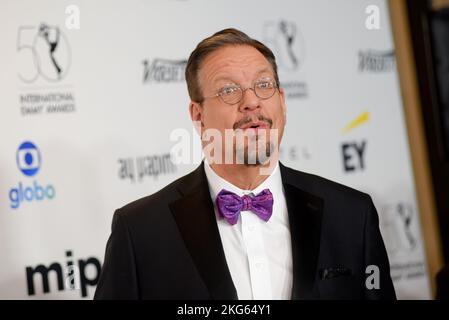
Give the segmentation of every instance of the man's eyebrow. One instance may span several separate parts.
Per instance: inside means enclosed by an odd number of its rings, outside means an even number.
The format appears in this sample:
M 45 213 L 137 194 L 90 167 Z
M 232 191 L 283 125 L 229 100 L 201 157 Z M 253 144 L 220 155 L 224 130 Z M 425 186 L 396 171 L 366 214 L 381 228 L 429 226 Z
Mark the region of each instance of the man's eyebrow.
M 228 81 L 230 83 L 235 83 L 237 82 L 233 80 L 229 77 L 231 76 L 224 76 L 213 80 L 215 81 L 213 82 L 217 83 L 221 81 Z M 271 68 L 265 68 L 256 72 L 256 76 L 257 76 L 264 73 L 272 73 L 272 72 Z
M 264 73 L 268 72 L 271 73 L 272 73 L 272 72 L 271 68 L 265 68 L 257 72 L 258 75 Z
M 223 81 L 228 81 L 230 83 L 235 83 L 235 81 L 231 80 L 232 79 L 228 76 L 222 76 L 224 77 L 220 77 L 216 79 L 214 79 L 214 83 L 217 83 Z

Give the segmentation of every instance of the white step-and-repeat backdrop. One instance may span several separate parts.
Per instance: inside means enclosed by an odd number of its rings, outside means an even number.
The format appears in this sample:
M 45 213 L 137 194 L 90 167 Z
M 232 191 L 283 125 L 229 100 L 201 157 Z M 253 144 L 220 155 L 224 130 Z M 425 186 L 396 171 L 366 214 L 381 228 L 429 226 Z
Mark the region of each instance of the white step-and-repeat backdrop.
M 0 298 L 76 299 L 93 297 L 114 210 L 130 201 L 152 193 L 195 168 L 201 159 L 199 143 L 192 154 L 192 163 L 175 165 L 171 160 L 171 147 L 177 143 L 169 138 L 174 129 L 184 128 L 193 142 L 198 140 L 188 115 L 188 98 L 184 75 L 185 64 L 189 54 L 200 40 L 225 27 L 236 27 L 267 44 L 277 55 L 281 82 L 287 94 L 288 120 L 280 157 L 287 166 L 326 177 L 370 193 L 379 212 L 382 233 L 388 250 L 395 287 L 399 298 L 430 299 L 429 282 L 396 65 L 394 46 L 386 1 L 336 0 L 281 1 L 193 0 L 62 1 L 58 0 L 22 1 L 2 0 L 0 7 Z

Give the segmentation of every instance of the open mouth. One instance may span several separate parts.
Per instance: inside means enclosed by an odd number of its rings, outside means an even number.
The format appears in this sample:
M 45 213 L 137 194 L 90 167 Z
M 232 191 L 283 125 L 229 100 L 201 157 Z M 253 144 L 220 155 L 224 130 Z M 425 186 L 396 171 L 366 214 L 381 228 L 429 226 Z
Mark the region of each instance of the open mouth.
M 269 129 L 269 125 L 265 122 L 258 122 L 254 123 L 254 122 L 246 125 L 241 128 L 242 130 L 253 129 Z

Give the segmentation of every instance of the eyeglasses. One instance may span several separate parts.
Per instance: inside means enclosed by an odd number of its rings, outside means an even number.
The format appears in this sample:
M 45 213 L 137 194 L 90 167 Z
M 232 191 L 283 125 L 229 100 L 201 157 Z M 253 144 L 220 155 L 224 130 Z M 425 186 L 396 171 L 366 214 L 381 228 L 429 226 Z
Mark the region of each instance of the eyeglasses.
M 241 86 L 234 84 L 227 85 L 220 89 L 218 93 L 212 96 L 204 97 L 203 100 L 210 98 L 214 98 L 218 96 L 222 99 L 223 102 L 227 104 L 232 105 L 239 103 L 243 98 L 243 93 L 248 89 L 253 90 L 256 96 L 261 99 L 264 100 L 271 98 L 275 92 L 278 87 L 277 82 L 270 78 L 263 78 L 258 80 L 254 83 L 253 87 L 249 87 L 245 89 L 242 89 Z

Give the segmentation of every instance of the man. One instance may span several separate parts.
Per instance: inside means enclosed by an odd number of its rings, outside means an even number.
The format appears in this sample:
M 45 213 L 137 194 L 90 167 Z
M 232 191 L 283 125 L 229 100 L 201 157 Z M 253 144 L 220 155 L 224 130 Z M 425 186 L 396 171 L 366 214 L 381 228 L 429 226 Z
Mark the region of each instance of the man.
M 191 102 L 189 108 L 191 117 L 201 134 L 205 161 L 193 172 L 177 180 L 153 195 L 140 199 L 117 210 L 113 218 L 112 233 L 108 241 L 103 269 L 95 295 L 96 299 L 366 299 L 396 299 L 390 275 L 388 257 L 379 231 L 377 211 L 368 195 L 322 178 L 290 169 L 278 162 L 278 147 L 281 140 L 286 120 L 285 92 L 280 87 L 274 55 L 266 46 L 235 29 L 225 29 L 200 42 L 189 58 L 186 69 L 186 77 Z M 212 143 L 213 149 L 208 142 L 213 132 L 220 133 Z

